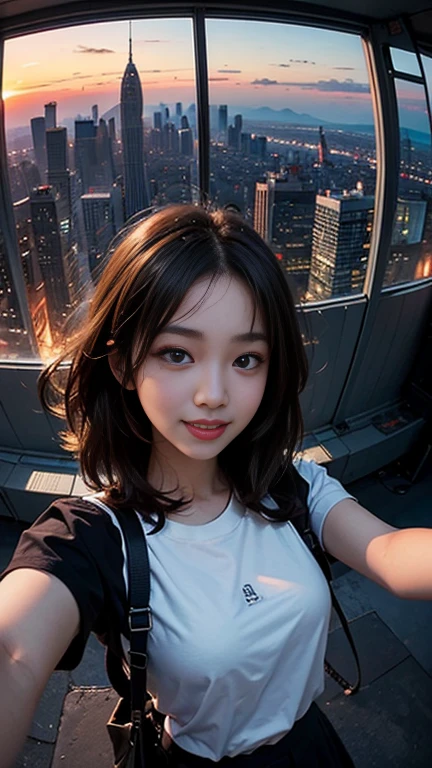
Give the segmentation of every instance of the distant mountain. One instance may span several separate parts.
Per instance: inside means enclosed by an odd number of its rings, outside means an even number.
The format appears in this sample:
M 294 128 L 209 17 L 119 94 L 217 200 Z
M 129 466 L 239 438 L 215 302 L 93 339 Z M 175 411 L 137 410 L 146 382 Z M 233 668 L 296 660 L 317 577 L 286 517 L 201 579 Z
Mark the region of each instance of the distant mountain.
M 289 124 L 315 126 L 326 125 L 326 121 L 312 116 L 306 113 L 297 113 L 289 108 L 285 108 L 281 110 L 275 110 L 269 107 L 264 106 L 259 108 L 239 107 L 238 112 L 242 114 L 245 119 L 263 122 L 275 122 Z M 234 108 L 230 108 L 230 114 L 234 112 Z
M 300 114 L 288 108 L 277 110 L 264 106 L 259 108 L 239 106 L 229 106 L 229 119 L 233 120 L 235 114 L 242 114 L 243 118 L 259 122 L 275 122 L 288 124 L 318 126 L 327 124 L 326 121 L 314 117 L 308 114 Z M 104 114 L 103 117 L 106 121 L 111 117 L 115 117 L 116 125 L 120 125 L 120 106 L 118 103 Z M 146 120 L 152 116 L 154 111 L 160 111 L 160 105 L 153 105 L 145 104 L 145 116 Z

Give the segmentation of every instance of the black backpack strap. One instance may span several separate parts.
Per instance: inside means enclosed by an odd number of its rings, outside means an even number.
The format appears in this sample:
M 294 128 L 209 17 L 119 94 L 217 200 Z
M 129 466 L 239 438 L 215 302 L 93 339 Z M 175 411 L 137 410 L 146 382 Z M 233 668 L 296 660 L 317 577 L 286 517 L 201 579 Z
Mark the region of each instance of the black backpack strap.
M 292 488 L 301 503 L 301 507 L 297 507 L 291 521 L 299 534 L 315 558 L 322 570 L 327 580 L 331 596 L 332 604 L 338 616 L 352 651 L 356 663 L 357 677 L 355 684 L 351 684 L 333 668 L 326 659 L 324 663 L 325 670 L 344 690 L 345 695 L 355 694 L 361 686 L 361 669 L 358 654 L 348 623 L 341 607 L 334 593 L 331 582 L 333 578 L 328 557 L 310 526 L 310 519 L 308 505 L 309 484 L 301 475 L 293 464 L 287 480 L 291 478 Z M 284 475 L 278 485 L 284 482 Z
M 129 590 L 128 599 L 129 609 L 128 618 L 130 637 L 130 694 L 132 721 L 135 727 L 139 728 L 144 716 L 147 693 L 147 645 L 148 633 L 152 626 L 152 618 L 149 604 L 150 600 L 150 570 L 146 538 L 136 513 L 131 509 L 126 510 L 113 510 L 116 516 L 123 533 L 126 549 L 129 580 Z M 121 681 L 121 674 L 118 666 L 108 654 L 107 659 L 107 670 L 109 674 L 111 662 L 114 677 Z

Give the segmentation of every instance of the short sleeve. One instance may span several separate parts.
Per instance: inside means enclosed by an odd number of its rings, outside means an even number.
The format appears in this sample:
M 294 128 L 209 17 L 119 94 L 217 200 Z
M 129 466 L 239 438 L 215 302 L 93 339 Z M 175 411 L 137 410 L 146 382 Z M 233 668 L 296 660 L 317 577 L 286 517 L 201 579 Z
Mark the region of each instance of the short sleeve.
M 111 609 L 107 602 L 107 594 L 113 598 L 120 585 L 108 585 L 113 579 L 113 575 L 122 573 L 121 548 L 118 534 L 106 515 L 93 505 L 78 499 L 59 499 L 48 508 L 21 536 L 10 563 L 0 578 L 18 568 L 32 568 L 49 573 L 59 578 L 68 588 L 77 602 L 80 615 L 80 629 L 56 669 L 73 669 L 81 660 L 88 637 L 92 630 L 102 635 L 108 630 L 105 625 Z
M 309 484 L 308 501 L 311 528 L 319 539 L 321 546 L 324 547 L 323 542 L 322 533 L 325 520 L 327 515 L 335 504 L 344 499 L 353 499 L 358 501 L 355 497 L 348 493 L 338 480 L 329 476 L 326 467 L 318 464 L 314 461 L 307 461 L 303 459 L 297 459 L 294 463 L 296 468 L 300 474 Z

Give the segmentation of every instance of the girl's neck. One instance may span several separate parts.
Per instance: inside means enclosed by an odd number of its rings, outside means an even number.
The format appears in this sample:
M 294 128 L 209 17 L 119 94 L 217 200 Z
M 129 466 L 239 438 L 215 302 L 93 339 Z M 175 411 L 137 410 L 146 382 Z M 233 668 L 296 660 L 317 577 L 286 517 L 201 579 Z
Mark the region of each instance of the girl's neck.
M 150 484 L 155 488 L 176 498 L 182 496 L 188 498 L 192 498 L 196 501 L 207 501 L 227 490 L 229 485 L 223 476 L 218 465 L 217 456 L 207 460 L 201 460 L 193 459 L 183 454 L 166 441 L 157 442 L 153 446 L 148 467 L 147 478 Z

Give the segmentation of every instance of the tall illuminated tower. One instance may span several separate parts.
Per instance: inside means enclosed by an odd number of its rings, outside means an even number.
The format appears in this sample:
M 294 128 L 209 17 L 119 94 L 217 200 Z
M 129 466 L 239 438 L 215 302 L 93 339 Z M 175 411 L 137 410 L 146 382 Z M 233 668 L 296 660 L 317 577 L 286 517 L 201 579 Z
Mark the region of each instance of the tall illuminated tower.
M 121 86 L 121 131 L 123 151 L 125 194 L 126 218 L 149 206 L 149 199 L 144 151 L 143 108 L 143 99 L 141 85 L 137 69 L 132 60 L 132 48 L 131 25 L 130 26 L 129 49 L 129 60 L 124 73 Z

